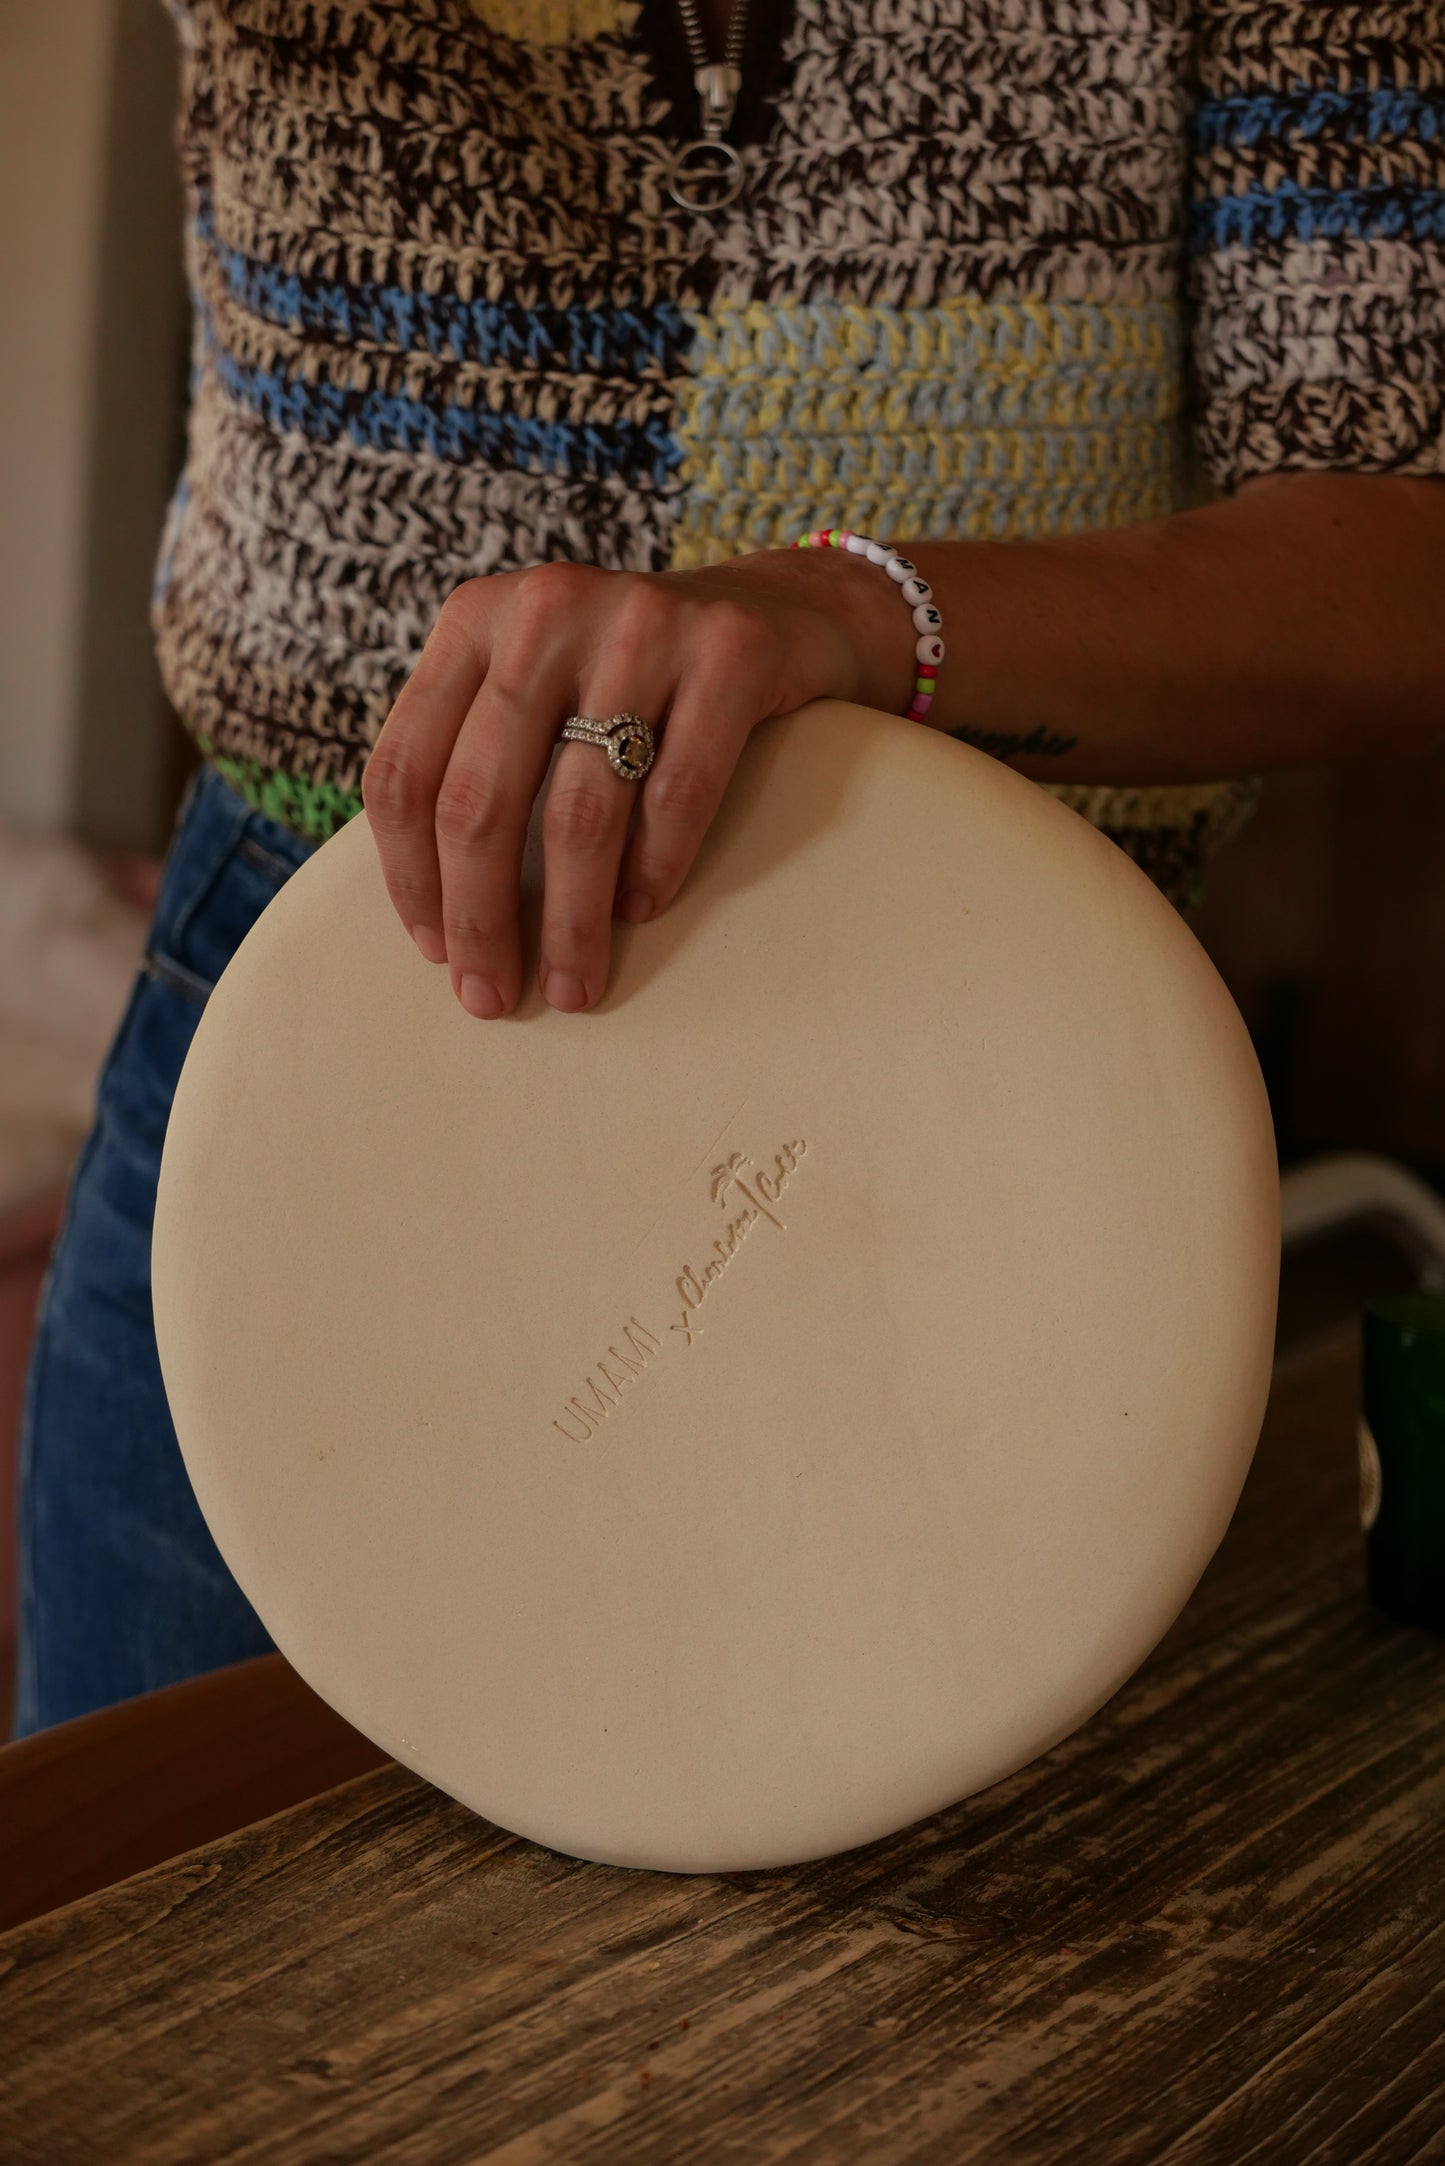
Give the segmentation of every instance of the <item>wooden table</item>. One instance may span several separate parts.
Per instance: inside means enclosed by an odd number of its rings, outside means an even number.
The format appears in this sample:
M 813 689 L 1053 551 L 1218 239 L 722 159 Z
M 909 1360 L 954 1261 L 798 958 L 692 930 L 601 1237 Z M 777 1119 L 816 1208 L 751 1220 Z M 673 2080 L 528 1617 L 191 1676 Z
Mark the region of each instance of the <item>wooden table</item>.
M 913 1830 L 819 1866 L 716 1877 L 671 1877 L 590 1866 L 497 1831 L 392 1765 L 0 1938 L 0 2157 L 65 2162 L 568 2161 L 1009 2161 L 1380 2162 L 1445 2159 L 1445 1641 L 1389 1625 L 1365 1605 L 1355 1499 L 1356 1341 L 1350 1336 L 1280 1368 L 1262 1448 L 1229 1537 L 1182 1618 L 1140 1674 L 1077 1736 L 1010 1780 Z

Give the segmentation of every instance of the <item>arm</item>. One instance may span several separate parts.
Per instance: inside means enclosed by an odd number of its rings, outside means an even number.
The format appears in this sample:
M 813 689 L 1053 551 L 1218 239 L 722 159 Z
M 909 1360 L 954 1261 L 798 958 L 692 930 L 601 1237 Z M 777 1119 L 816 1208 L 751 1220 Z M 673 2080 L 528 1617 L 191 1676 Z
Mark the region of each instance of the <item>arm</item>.
M 520 995 L 516 876 L 529 815 L 566 712 L 667 714 L 658 760 L 636 800 L 593 746 L 562 746 L 546 800 L 542 981 L 554 1006 L 589 1007 L 607 984 L 611 913 L 640 918 L 663 911 L 681 886 L 752 727 L 828 694 L 900 713 L 910 697 L 914 629 L 896 587 L 874 567 L 838 551 L 764 550 L 704 570 L 635 575 L 561 563 L 467 582 L 453 592 L 363 774 L 363 792 L 393 902 L 424 956 L 448 964 L 456 996 L 476 1016 L 506 1014 Z M 1445 480 L 1292 471 L 1257 477 L 1224 501 L 1139 525 L 1036 540 L 905 543 L 938 597 L 947 648 L 928 725 L 976 743 L 1037 778 L 1124 783 L 1217 779 L 1295 764 L 1404 757 L 1445 740 Z M 1041 729 L 1059 750 L 1021 749 Z
M 934 588 L 947 646 L 928 725 L 977 745 L 1038 779 L 1129 784 L 1212 780 L 1298 765 L 1403 759 L 1445 744 L 1445 478 L 1282 471 L 1245 480 L 1232 498 L 1136 525 L 1027 541 L 896 541 Z M 813 582 L 817 603 L 862 630 L 858 700 L 891 712 L 908 705 L 913 633 L 897 591 L 871 566 L 834 551 L 797 553 L 792 579 Z M 740 560 L 767 578 L 772 556 Z
M 1404 758 L 1445 739 L 1445 309 L 1439 213 L 1445 201 L 1438 11 L 1405 4 L 1362 10 L 1341 0 L 1193 0 L 1195 99 L 1188 132 L 1185 255 L 1195 444 L 1220 500 L 1133 526 L 1018 541 L 902 541 L 938 595 L 947 650 L 928 724 L 974 742 L 1043 782 L 1205 782 L 1291 765 Z M 505 1013 L 519 997 L 517 870 L 533 800 L 549 768 L 560 715 L 630 708 L 667 725 L 639 797 L 589 746 L 562 746 L 547 789 L 541 979 L 555 1006 L 591 1006 L 607 983 L 610 918 L 658 915 L 678 893 L 749 732 L 760 720 L 830 694 L 901 713 L 910 696 L 913 635 L 897 590 L 873 568 L 835 553 L 770 549 L 701 570 L 638 575 L 559 564 L 468 582 L 454 592 L 376 745 L 362 787 L 394 905 L 424 954 L 447 965 L 462 1004 L 481 1017 Z

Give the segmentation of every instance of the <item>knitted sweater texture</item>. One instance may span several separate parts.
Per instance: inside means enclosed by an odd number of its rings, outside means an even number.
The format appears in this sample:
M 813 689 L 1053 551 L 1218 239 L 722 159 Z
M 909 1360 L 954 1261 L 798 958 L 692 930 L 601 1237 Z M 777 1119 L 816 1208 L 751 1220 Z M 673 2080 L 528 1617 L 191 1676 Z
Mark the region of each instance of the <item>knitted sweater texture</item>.
M 834 523 L 896 538 L 1053 535 L 1156 518 L 1276 468 L 1445 473 L 1445 0 L 754 0 L 734 139 L 747 171 L 740 202 L 704 217 L 678 209 L 665 190 L 671 148 L 699 132 L 689 59 L 673 0 L 169 0 L 183 43 L 182 151 L 194 330 L 188 449 L 157 564 L 152 619 L 166 689 L 203 751 L 254 804 L 299 833 L 322 839 L 356 812 L 365 757 L 448 592 L 463 579 L 560 557 L 644 571 L 703 565 Z M 1249 809 L 1254 783 L 1131 789 L 1044 784 L 1110 834 L 1185 908 L 1210 852 Z

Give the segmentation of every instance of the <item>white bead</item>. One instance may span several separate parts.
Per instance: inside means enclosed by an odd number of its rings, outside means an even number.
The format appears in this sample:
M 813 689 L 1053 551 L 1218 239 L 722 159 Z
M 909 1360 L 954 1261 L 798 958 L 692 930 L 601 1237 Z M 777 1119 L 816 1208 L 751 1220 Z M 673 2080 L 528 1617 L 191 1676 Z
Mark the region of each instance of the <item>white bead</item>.
M 866 555 L 875 545 L 870 538 L 855 532 L 850 535 L 845 545 L 846 551 L 853 554 Z
M 933 665 L 940 663 L 944 655 L 944 644 L 936 634 L 925 634 L 916 642 L 915 653 L 916 659 L 921 662 Z
M 932 590 L 930 585 L 918 576 L 904 581 L 902 590 L 904 599 L 911 605 L 921 604 L 932 600 Z
M 941 632 L 941 614 L 932 604 L 922 603 L 912 610 L 912 621 L 919 632 Z
M 875 541 L 869 541 L 866 552 L 868 561 L 872 564 L 880 566 L 885 565 L 893 553 L 887 546 Z
M 899 555 L 890 555 L 884 567 L 889 577 L 900 584 L 916 575 L 916 566 L 909 560 Z

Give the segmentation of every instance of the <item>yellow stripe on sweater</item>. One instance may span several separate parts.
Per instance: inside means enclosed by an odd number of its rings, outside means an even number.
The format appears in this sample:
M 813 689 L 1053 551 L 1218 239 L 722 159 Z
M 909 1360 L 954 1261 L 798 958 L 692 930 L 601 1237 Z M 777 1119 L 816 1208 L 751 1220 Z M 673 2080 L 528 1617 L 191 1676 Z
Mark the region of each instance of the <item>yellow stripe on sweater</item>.
M 925 308 L 870 308 L 842 303 L 746 306 L 693 316 L 689 374 L 676 384 L 681 498 L 671 541 L 673 566 L 685 569 L 751 548 L 784 544 L 809 525 L 845 524 L 887 535 L 1018 535 L 1070 531 L 1163 515 L 1181 494 L 1180 311 L 1176 301 L 1101 304 L 964 298 Z

